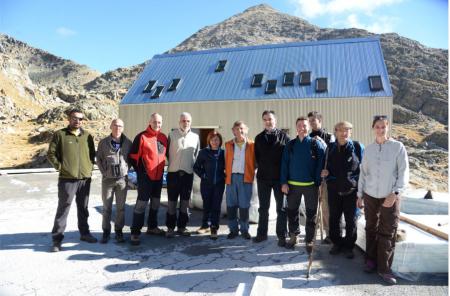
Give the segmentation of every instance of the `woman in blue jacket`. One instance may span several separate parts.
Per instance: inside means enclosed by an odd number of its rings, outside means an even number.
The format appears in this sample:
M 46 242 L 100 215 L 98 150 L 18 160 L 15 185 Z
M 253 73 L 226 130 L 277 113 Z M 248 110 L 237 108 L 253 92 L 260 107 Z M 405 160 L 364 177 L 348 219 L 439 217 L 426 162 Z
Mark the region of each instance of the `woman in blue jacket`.
M 223 142 L 221 134 L 215 131 L 213 131 L 208 134 L 207 139 L 208 146 L 200 151 L 193 168 L 195 173 L 201 178 L 200 190 L 201 192 L 203 203 L 203 218 L 201 227 L 197 231 L 197 233 L 202 234 L 210 232 L 210 238 L 214 240 L 217 239 L 217 233 L 219 225 L 221 206 L 225 185 L 225 172 L 224 174 L 225 164 L 224 151 L 221 147 Z

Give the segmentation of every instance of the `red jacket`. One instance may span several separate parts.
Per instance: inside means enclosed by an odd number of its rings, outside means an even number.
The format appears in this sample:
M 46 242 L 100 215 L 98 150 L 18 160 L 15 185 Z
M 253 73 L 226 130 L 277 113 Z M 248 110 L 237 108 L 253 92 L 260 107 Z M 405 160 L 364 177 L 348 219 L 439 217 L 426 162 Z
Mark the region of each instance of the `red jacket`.
M 131 164 L 137 172 L 142 172 L 144 169 L 150 179 L 156 181 L 161 180 L 164 171 L 166 150 L 167 146 L 167 138 L 163 133 L 154 131 L 149 125 L 146 130 L 137 135 L 134 140 L 128 157 Z

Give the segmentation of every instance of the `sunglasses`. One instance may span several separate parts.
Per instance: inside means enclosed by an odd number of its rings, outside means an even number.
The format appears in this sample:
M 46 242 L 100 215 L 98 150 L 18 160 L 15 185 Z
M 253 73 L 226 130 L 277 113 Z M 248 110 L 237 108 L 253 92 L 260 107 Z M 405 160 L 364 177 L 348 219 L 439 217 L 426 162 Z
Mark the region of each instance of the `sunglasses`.
M 71 117 L 71 120 L 78 121 L 82 121 L 85 119 L 81 117 Z
M 388 116 L 386 115 L 375 115 L 373 118 L 374 121 L 385 120 L 389 119 L 388 118 Z

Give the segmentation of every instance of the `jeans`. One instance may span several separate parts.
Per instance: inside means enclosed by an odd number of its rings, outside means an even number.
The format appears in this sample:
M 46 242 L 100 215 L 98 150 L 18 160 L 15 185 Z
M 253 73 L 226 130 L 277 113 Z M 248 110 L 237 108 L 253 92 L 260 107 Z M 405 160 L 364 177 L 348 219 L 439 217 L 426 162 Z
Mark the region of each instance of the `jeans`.
M 269 211 L 271 199 L 271 193 L 273 189 L 275 198 L 277 215 L 276 228 L 276 233 L 278 238 L 285 238 L 287 233 L 287 216 L 286 211 L 282 209 L 283 205 L 283 194 L 281 191 L 281 184 L 277 181 L 272 181 L 258 180 L 257 183 L 259 203 L 259 217 L 257 233 L 258 236 L 267 236 L 268 231 L 268 227 Z
M 210 226 L 219 229 L 219 224 L 222 200 L 225 187 L 225 183 L 213 184 L 209 184 L 205 181 L 201 180 L 200 189 L 202 197 L 203 203 L 203 212 L 202 227 L 207 228 L 210 221 Z
M 52 238 L 54 242 L 61 242 L 65 238 L 63 234 L 67 223 L 67 219 L 72 201 L 75 197 L 77 208 L 78 228 L 81 235 L 89 234 L 88 215 L 89 217 L 88 206 L 91 180 L 90 178 L 78 180 L 70 179 L 62 179 L 60 178 L 58 182 L 58 206 L 54 221 L 54 225 L 52 231 Z
M 244 183 L 244 174 L 232 174 L 231 180 L 231 184 L 226 185 L 226 198 L 227 208 L 228 224 L 230 232 L 236 233 L 239 231 L 238 224 L 240 229 L 241 233 L 249 232 L 249 212 L 250 202 L 252 194 L 253 184 L 251 183 Z M 239 220 L 237 213 L 239 208 Z

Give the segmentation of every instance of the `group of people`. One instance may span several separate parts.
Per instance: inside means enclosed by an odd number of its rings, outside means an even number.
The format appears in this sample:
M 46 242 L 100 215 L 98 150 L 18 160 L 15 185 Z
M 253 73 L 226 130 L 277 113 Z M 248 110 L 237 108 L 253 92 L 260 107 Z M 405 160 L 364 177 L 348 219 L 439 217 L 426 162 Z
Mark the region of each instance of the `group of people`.
M 299 234 L 299 206 L 304 195 L 306 223 L 304 240 L 307 252 L 312 251 L 319 205 L 322 210 L 322 222 L 326 236 L 324 242 L 332 244 L 330 254 L 335 255 L 343 252 L 347 258 L 352 258 L 356 237 L 356 208 L 363 209 L 366 220 L 366 272 L 377 271 L 386 283 L 395 284 L 396 280 L 391 271 L 399 213 L 400 197 L 408 183 L 408 158 L 403 144 L 389 137 L 389 119 L 385 116 L 374 116 L 372 126 L 376 140 L 366 147 L 351 138 L 353 125 L 346 121 L 338 122 L 334 128 L 334 134 L 327 133 L 322 127 L 322 115 L 315 111 L 296 119 L 297 138 L 291 139 L 286 132 L 278 128 L 275 112 L 267 109 L 262 114 L 264 129 L 253 141 L 248 138 L 248 126 L 242 121 L 235 121 L 232 127 L 233 139 L 223 143 L 223 136 L 215 130 L 207 135 L 207 147 L 200 149 L 199 136 L 191 130 L 192 116 L 185 111 L 180 115 L 179 126 L 166 136 L 161 132 L 162 116 L 156 112 L 151 115 L 148 127 L 136 136 L 132 142 L 123 134 L 124 122 L 115 118 L 111 124 L 111 134 L 100 141 L 96 152 L 92 135 L 82 128 L 83 112 L 75 109 L 69 112 L 69 126 L 56 132 L 49 146 L 48 159 L 59 172 L 58 191 L 58 205 L 52 232 L 53 243 L 52 251 L 60 251 L 71 202 L 76 199 L 80 240 L 95 244 L 98 240 L 89 232 L 88 217 L 88 202 L 93 164 L 97 163 L 102 174 L 103 234 L 100 243 L 106 243 L 110 240 L 113 197 L 116 196 L 116 211 L 114 227 L 115 240 L 120 243 L 125 242 L 123 233 L 128 170 L 133 167 L 137 175 L 137 198 L 133 213 L 130 244 L 140 245 L 140 236 L 145 220 L 145 213 L 148 205 L 147 234 L 165 236 L 170 239 L 176 235 L 188 236 L 189 205 L 195 173 L 201 178 L 200 188 L 203 204 L 202 224 L 196 233 L 209 234 L 211 239 L 217 240 L 222 200 L 225 192 L 229 233 L 226 238 L 233 239 L 239 236 L 249 241 L 249 211 L 254 179 L 256 174 L 259 204 L 259 221 L 254 243 L 259 243 L 268 239 L 268 222 L 272 191 L 275 198 L 277 216 L 276 227 L 278 246 L 293 249 L 297 243 Z M 166 161 L 168 162 L 167 183 L 168 206 L 166 216 L 166 231 L 158 227 L 158 215 Z M 345 235 L 342 234 L 342 215 L 345 221 Z

